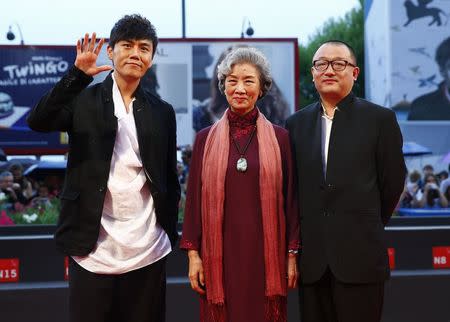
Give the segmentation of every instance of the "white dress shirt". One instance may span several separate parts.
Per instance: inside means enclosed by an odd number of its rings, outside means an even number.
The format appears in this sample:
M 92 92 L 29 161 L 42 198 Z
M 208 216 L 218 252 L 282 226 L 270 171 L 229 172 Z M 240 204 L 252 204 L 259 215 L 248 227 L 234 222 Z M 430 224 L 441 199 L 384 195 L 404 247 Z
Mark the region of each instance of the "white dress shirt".
M 170 240 L 164 230 L 156 221 L 155 210 L 140 155 L 133 110 L 134 98 L 129 107 L 129 112 L 127 113 L 120 91 L 115 81 L 113 72 L 113 90 L 114 113 L 118 120 L 117 134 L 112 157 L 106 195 L 104 202 L 98 241 L 93 251 L 86 257 L 73 257 L 78 264 L 89 271 L 101 274 L 119 274 L 138 269 L 153 263 L 166 256 L 171 250 Z
M 321 142 L 322 154 L 323 171 L 325 179 L 326 179 L 326 173 L 328 156 L 329 144 L 330 137 L 333 121 L 334 116 L 332 117 L 328 116 L 327 111 L 326 113 L 326 109 L 321 103 L 322 111 L 321 117 L 322 123 L 322 138 Z M 335 114 L 338 109 L 338 107 L 334 107 L 334 112 Z

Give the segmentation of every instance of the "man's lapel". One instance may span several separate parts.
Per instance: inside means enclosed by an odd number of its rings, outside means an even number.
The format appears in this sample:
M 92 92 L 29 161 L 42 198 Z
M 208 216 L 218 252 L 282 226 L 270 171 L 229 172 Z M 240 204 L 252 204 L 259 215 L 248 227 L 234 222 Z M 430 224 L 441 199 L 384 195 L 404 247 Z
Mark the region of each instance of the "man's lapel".
M 345 139 L 348 125 L 347 121 L 350 116 L 351 110 L 354 99 L 353 93 L 349 93 L 346 97 L 341 100 L 337 105 L 338 108 L 335 112 L 332 125 L 329 142 L 326 175 L 326 181 L 330 183 L 334 182 L 335 177 L 334 177 L 337 172 L 342 170 L 345 165 L 342 161 L 346 159 L 345 151 L 345 144 L 352 144 Z
M 145 166 L 149 173 L 148 173 L 152 179 L 152 183 L 156 185 L 159 177 L 155 166 L 159 164 L 158 159 L 159 161 L 161 150 L 161 142 L 158 142 L 161 138 L 162 133 L 165 133 L 161 127 L 163 123 L 160 114 L 158 110 L 158 106 L 154 106 L 146 97 L 141 88 L 138 88 L 136 95 L 136 99 L 133 105 L 133 110 L 135 121 L 138 140 L 140 153 L 143 161 L 146 161 Z
M 104 133 L 114 133 L 114 138 L 117 128 L 117 118 L 115 115 L 113 98 L 112 93 L 113 82 L 112 75 L 112 71 L 105 79 L 102 84 L 102 107 L 103 105 L 102 115 L 104 130 L 103 128 Z
M 314 169 L 315 173 L 319 175 L 320 180 L 320 184 L 325 183 L 324 173 L 323 168 L 324 170 L 322 151 L 322 124 L 321 109 L 321 105 L 319 101 L 315 107 L 313 111 L 313 116 L 312 120 L 314 123 L 313 129 L 312 146 L 313 159 L 315 165 Z

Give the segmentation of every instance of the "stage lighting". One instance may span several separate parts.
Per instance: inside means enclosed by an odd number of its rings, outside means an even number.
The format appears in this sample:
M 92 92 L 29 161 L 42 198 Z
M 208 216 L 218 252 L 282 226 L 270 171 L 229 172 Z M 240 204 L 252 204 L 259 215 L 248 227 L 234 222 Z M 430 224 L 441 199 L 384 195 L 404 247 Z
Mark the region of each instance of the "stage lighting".
M 249 20 L 247 17 L 244 17 L 243 19 L 241 31 L 241 38 L 244 38 L 245 36 L 246 35 L 249 37 L 253 36 L 254 32 L 254 29 L 253 29 Z M 247 22 L 247 27 L 245 31 L 245 35 L 244 34 L 244 29 Z
M 17 28 L 19 32 L 20 38 L 20 44 L 23 45 L 24 45 L 24 41 L 20 26 L 19 25 L 18 23 L 14 22 L 14 23 L 10 25 L 7 34 L 6 32 L 6 37 L 9 41 L 13 41 L 16 37 L 13 31 L 12 32 L 12 27 L 14 24 Z

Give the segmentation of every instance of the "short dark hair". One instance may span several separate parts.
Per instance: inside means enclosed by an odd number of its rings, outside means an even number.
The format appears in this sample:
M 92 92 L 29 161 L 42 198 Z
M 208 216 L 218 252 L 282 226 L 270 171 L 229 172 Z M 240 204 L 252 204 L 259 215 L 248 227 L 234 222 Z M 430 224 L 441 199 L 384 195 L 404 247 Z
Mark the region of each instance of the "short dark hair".
M 4 171 L 0 173 L 0 179 L 3 179 L 7 177 L 13 177 L 13 174 L 9 171 Z
M 447 61 L 450 60 L 450 37 L 449 37 L 443 41 L 437 48 L 435 58 L 441 70 L 442 69 L 444 68 Z
M 12 172 L 13 171 L 14 171 L 18 170 L 23 171 L 23 166 L 19 163 L 13 163 L 9 166 L 8 170 Z
M 322 46 L 326 44 L 339 45 L 347 47 L 347 48 L 350 52 L 350 55 L 353 60 L 355 65 L 357 65 L 357 61 L 355 51 L 352 46 L 344 41 L 340 40 L 330 39 L 332 40 L 328 40 L 320 44 L 321 45 L 317 48 L 315 52 Z
M 424 181 L 426 184 L 429 178 L 433 178 L 433 179 L 437 184 L 439 181 L 436 175 L 432 174 L 428 174 L 424 177 Z
M 440 179 L 442 180 L 442 177 L 446 177 L 444 179 L 448 178 L 449 177 L 449 173 L 445 170 L 443 170 L 437 174 Z
M 152 54 L 154 57 L 158 43 L 158 39 L 155 28 L 148 19 L 138 14 L 133 14 L 131 15 L 126 15 L 116 22 L 111 31 L 109 41 L 109 46 L 113 48 L 117 42 L 124 40 L 137 40 L 146 39 L 151 41 L 153 46 L 153 50 Z
M 420 173 L 416 170 L 412 171 L 409 175 L 409 181 L 413 183 L 415 183 L 419 181 L 421 177 Z

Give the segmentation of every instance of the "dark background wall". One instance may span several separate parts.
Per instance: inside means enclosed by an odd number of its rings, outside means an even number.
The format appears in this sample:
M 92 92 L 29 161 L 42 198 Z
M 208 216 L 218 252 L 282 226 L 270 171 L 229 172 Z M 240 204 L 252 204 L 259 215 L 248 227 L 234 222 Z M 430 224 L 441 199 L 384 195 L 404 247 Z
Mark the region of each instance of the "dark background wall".
M 393 219 L 386 231 L 386 240 L 388 247 L 395 249 L 395 267 L 390 280 L 386 283 L 385 304 L 382 322 L 450 322 L 450 269 L 433 269 L 432 248 L 434 246 L 450 246 L 450 218 L 400 219 Z M 20 258 L 20 280 L 16 283 L 0 283 L 0 321 L 9 322 L 67 322 L 67 283 L 64 279 L 64 257 L 55 250 L 52 235 L 52 227 L 33 228 L 8 230 L 0 229 L 0 259 L 9 258 Z M 190 288 L 187 276 L 187 258 L 182 251 L 177 250 L 169 257 L 167 271 L 168 278 L 167 293 L 167 322 L 199 321 L 198 313 L 199 307 L 197 297 Z M 291 291 L 288 300 L 288 310 L 289 322 L 299 321 L 299 317 L 296 291 Z

